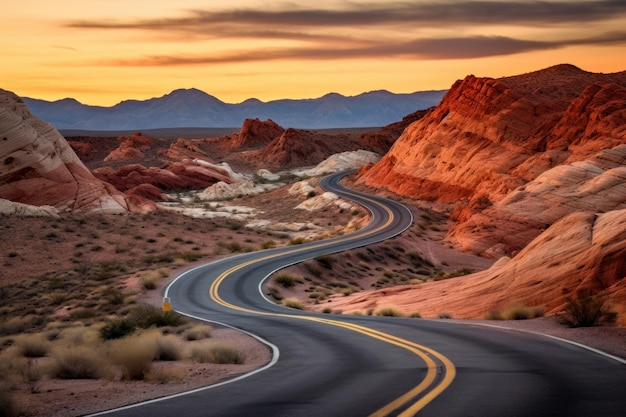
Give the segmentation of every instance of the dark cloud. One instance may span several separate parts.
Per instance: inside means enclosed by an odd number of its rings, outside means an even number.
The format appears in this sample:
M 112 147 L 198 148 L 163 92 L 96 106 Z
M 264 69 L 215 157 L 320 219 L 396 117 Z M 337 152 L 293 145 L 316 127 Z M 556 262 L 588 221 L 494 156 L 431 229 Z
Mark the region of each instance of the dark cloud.
M 196 56 L 151 56 L 134 60 L 116 61 L 114 65 L 176 65 L 229 63 L 293 59 L 326 60 L 351 58 L 414 57 L 425 59 L 454 59 L 487 57 L 586 44 L 605 45 L 626 42 L 625 32 L 600 34 L 592 33 L 573 39 L 563 35 L 560 40 L 526 40 L 503 36 L 452 36 L 437 38 L 419 38 L 420 30 L 426 28 L 449 29 L 455 33 L 461 33 L 460 27 L 477 28 L 484 26 L 542 26 L 552 28 L 580 26 L 584 23 L 595 23 L 626 16 L 626 0 L 506 1 L 498 0 L 454 1 L 438 2 L 434 0 L 420 1 L 377 1 L 367 3 L 346 2 L 340 9 L 303 8 L 286 3 L 266 9 L 228 9 L 219 11 L 193 10 L 183 17 L 126 21 L 75 21 L 65 25 L 71 28 L 117 30 L 121 29 L 151 31 L 158 37 L 178 37 L 207 40 L 226 38 L 246 38 L 245 50 L 223 54 L 200 54 Z M 300 41 L 301 46 L 260 50 L 254 47 L 254 40 L 284 39 Z M 388 39 L 379 39 L 379 33 L 385 33 Z
M 407 24 L 412 23 L 436 28 L 442 25 L 519 24 L 531 25 L 540 24 L 561 24 L 600 21 L 619 16 L 626 16 L 626 2 L 621 0 L 517 1 L 457 1 L 449 0 L 444 2 L 428 1 L 397 1 L 379 2 L 361 3 L 348 2 L 343 8 L 331 9 L 303 8 L 286 3 L 274 8 L 260 10 L 240 8 L 219 11 L 197 10 L 190 11 L 186 17 L 107 22 L 86 20 L 69 22 L 65 26 L 76 28 L 176 30 L 209 31 L 215 25 L 235 25 L 269 26 L 278 28 L 291 27 L 332 27 Z
M 555 41 L 530 41 L 498 36 L 485 36 L 419 39 L 401 43 L 383 42 L 361 47 L 337 47 L 333 48 L 311 47 L 264 49 L 254 49 L 223 54 L 193 55 L 171 55 L 151 56 L 130 60 L 120 60 L 103 63 L 109 65 L 132 66 L 154 66 L 237 63 L 271 61 L 286 59 L 325 60 L 334 60 L 356 58 L 378 58 L 401 57 L 436 60 L 451 59 L 467 59 L 514 54 L 532 51 L 554 49 L 571 45 L 626 43 L 626 32 L 606 34 L 592 39 L 579 39 Z

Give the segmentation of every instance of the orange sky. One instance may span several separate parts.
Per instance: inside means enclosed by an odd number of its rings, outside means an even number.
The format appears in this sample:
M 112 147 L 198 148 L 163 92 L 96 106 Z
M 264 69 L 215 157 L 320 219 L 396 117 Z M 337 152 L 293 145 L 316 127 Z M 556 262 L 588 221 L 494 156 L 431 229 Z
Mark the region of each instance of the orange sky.
M 186 0 L 171 1 L 149 0 L 20 0 L 4 4 L 0 16 L 0 49 L 2 56 L 0 87 L 22 96 L 51 100 L 73 97 L 86 104 L 110 106 L 124 99 L 144 99 L 161 96 L 179 88 L 198 88 L 226 102 L 237 103 L 253 96 L 264 101 L 282 98 L 315 98 L 330 92 L 352 95 L 384 88 L 397 93 L 446 88 L 467 74 L 496 77 L 519 74 L 561 63 L 570 63 L 590 72 L 613 72 L 626 70 L 626 2 L 622 0 L 547 0 L 536 2 L 509 0 L 458 1 L 454 0 L 288 1 L 246 0 L 214 1 Z

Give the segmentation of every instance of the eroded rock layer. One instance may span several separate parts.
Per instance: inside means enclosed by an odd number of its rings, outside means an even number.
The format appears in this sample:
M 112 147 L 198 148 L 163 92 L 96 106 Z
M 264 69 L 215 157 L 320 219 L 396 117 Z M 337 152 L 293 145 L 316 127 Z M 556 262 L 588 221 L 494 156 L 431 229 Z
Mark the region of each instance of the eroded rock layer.
M 117 213 L 128 211 L 128 206 L 123 195 L 112 186 L 94 177 L 81 161 L 59 132 L 50 125 L 34 117 L 20 98 L 11 92 L 0 90 L 0 198 L 35 206 L 52 206 L 62 210 L 93 211 Z
M 624 196 L 618 183 L 623 180 L 624 161 L 620 159 L 611 167 L 601 164 L 602 153 L 622 154 L 619 146 L 626 144 L 626 72 L 611 74 L 588 73 L 570 65 L 560 65 L 529 74 L 499 79 L 468 77 L 455 83 L 438 106 L 407 128 L 384 158 L 370 169 L 362 172 L 360 180 L 370 186 L 388 189 L 399 194 L 414 198 L 458 204 L 453 219 L 460 223 L 447 238 L 462 243 L 464 248 L 478 254 L 495 257 L 514 254 L 550 225 L 567 214 L 582 210 L 606 211 L 623 207 Z M 547 192 L 550 186 L 560 191 Z M 537 213 L 538 205 L 545 208 Z

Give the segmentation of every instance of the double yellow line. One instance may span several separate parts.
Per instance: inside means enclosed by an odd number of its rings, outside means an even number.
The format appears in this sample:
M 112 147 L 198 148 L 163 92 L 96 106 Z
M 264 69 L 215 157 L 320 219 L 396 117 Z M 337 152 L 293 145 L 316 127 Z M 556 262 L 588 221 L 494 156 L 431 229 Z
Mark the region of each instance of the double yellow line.
M 219 293 L 219 288 L 226 278 L 236 272 L 253 264 L 274 258 L 303 251 L 308 249 L 324 247 L 327 243 L 320 243 L 304 248 L 297 248 L 278 254 L 274 254 L 247 261 L 230 268 L 219 275 L 212 283 L 209 290 L 210 298 L 218 304 L 231 309 L 252 314 L 306 320 L 344 328 L 407 350 L 418 356 L 425 363 L 427 370 L 425 377 L 419 384 L 398 398 L 373 413 L 370 417 L 382 417 L 400 409 L 405 408 L 397 415 L 403 417 L 413 416 L 421 410 L 445 390 L 454 380 L 456 373 L 456 369 L 453 363 L 446 357 L 433 349 L 387 333 L 363 326 L 342 321 L 320 317 L 266 312 L 250 309 L 232 304 L 222 299 Z M 345 190 L 345 194 L 366 200 L 372 204 L 382 208 L 388 213 L 388 219 L 384 224 L 363 235 L 344 236 L 343 241 L 356 240 L 375 233 L 389 226 L 394 218 L 393 212 L 385 205 L 364 195 Z
M 250 309 L 232 304 L 222 299 L 218 290 L 223 281 L 231 274 L 252 264 L 287 254 L 295 253 L 305 249 L 294 249 L 285 253 L 267 256 L 239 264 L 227 270 L 218 276 L 211 285 L 209 291 L 210 298 L 218 304 L 234 310 L 260 315 L 291 318 L 311 321 L 344 328 L 405 349 L 415 354 L 423 360 L 427 368 L 427 373 L 422 382 L 409 391 L 375 412 L 369 417 L 380 417 L 385 416 L 402 407 L 407 407 L 397 416 L 406 417 L 413 416 L 445 390 L 452 382 L 456 374 L 455 366 L 449 359 L 440 353 L 430 348 L 387 333 L 363 326 L 326 318 L 288 314 L 272 313 Z M 443 376 L 440 380 L 435 381 L 440 369 Z M 416 398 L 415 403 L 405 406 Z M 384 227 L 390 223 L 390 218 Z M 394 216 L 390 213 L 390 217 Z

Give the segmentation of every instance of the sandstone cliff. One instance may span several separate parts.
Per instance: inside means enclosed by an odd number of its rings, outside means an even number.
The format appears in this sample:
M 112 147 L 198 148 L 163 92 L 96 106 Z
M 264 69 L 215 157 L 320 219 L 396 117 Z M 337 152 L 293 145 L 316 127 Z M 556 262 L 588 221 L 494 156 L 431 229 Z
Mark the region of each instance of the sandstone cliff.
M 558 204 L 547 193 L 543 202 L 548 207 L 544 216 L 536 216 L 531 206 L 527 207 L 528 216 L 519 216 L 523 204 L 519 203 L 512 210 L 493 212 L 493 205 L 506 206 L 525 192 L 523 188 L 549 170 L 566 164 L 566 168 L 552 172 L 548 176 L 566 181 L 583 181 L 586 174 L 575 178 L 569 177 L 582 168 L 571 163 L 596 158 L 597 153 L 626 143 L 626 72 L 611 74 L 588 73 L 570 65 L 561 65 L 532 73 L 500 79 L 469 77 L 455 83 L 438 106 L 406 129 L 385 157 L 368 171 L 363 171 L 360 180 L 370 186 L 388 189 L 399 194 L 416 198 L 458 204 L 453 218 L 460 223 L 448 238 L 462 243 L 466 249 L 489 256 L 511 255 L 522 248 L 548 226 L 566 214 L 587 209 L 607 210 L 621 207 L 624 199 L 614 195 L 621 189 L 614 190 L 611 203 L 588 205 L 593 198 L 563 198 Z M 613 169 L 596 182 L 620 180 L 622 172 Z M 592 194 L 581 182 L 568 190 Z M 492 235 L 489 242 L 480 241 L 487 234 Z M 542 197 L 535 193 L 534 204 Z M 475 233 L 482 228 L 486 233 Z M 513 233 L 515 237 L 506 241 Z
M 50 125 L 34 117 L 20 98 L 11 92 L 0 90 L 0 197 L 12 201 L 37 206 L 53 206 L 61 210 L 72 210 L 88 212 L 106 212 L 119 213 L 128 211 L 128 206 L 123 195 L 112 186 L 95 178 L 80 160 L 64 138 Z
M 545 307 L 547 314 L 559 313 L 565 302 L 565 297 L 581 293 L 604 294 L 613 310 L 626 315 L 626 209 L 599 214 L 587 211 L 570 214 L 557 222 L 529 244 L 514 259 L 502 258 L 488 270 L 457 278 L 408 286 L 402 286 L 338 297 L 322 307 L 352 311 L 365 311 L 387 305 L 394 305 L 408 312 L 418 312 L 425 317 L 436 317 L 439 313 L 446 312 L 456 318 L 482 318 L 491 311 L 502 310 L 515 303 L 531 307 Z

